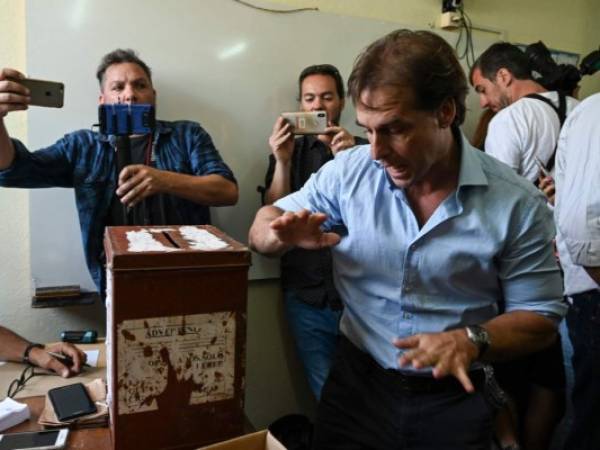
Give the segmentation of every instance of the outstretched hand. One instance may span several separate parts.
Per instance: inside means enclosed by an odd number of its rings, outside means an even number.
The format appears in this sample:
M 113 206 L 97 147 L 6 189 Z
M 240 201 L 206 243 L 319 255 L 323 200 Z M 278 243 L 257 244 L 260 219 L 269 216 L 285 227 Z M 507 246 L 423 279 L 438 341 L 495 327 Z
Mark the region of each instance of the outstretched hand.
M 302 210 L 298 212 L 287 212 L 273 220 L 270 224 L 271 229 L 279 240 L 283 243 L 307 249 L 319 249 L 334 246 L 339 243 L 341 238 L 338 234 L 329 232 L 323 232 L 321 226 L 327 219 L 326 214 L 320 213 L 312 213 L 307 210 Z
M 538 187 L 544 194 L 547 198 L 549 203 L 554 206 L 555 198 L 555 182 L 551 176 L 543 177 L 539 176 L 539 183 Z
M 405 367 L 411 365 L 416 369 L 433 367 L 433 378 L 440 378 L 450 375 L 454 376 L 462 385 L 467 392 L 474 392 L 474 387 L 468 375 L 471 363 L 476 359 L 478 352 L 477 347 L 468 339 L 464 328 L 440 333 L 423 333 L 400 339 L 396 339 L 392 342 L 397 348 L 406 350 L 398 359 L 400 367 Z

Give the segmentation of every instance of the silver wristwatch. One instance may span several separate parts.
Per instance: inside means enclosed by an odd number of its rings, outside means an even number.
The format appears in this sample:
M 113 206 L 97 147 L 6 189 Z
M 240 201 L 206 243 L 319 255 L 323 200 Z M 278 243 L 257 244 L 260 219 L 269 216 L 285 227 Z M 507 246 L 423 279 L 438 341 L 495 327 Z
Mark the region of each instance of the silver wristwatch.
M 487 330 L 481 326 L 477 325 L 465 326 L 468 339 L 478 348 L 478 354 L 477 359 L 481 359 L 485 352 L 491 344 L 490 336 Z

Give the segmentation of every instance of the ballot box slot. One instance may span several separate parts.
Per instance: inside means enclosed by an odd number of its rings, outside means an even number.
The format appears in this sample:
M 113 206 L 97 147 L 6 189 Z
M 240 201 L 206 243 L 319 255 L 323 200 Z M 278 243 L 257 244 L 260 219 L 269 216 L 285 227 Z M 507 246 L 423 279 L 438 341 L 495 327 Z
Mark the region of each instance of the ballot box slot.
M 236 270 L 247 266 L 247 263 L 242 263 L 238 264 L 221 264 L 213 266 L 209 265 L 204 265 L 200 270 L 197 265 L 193 266 L 177 266 L 155 267 L 140 267 L 120 268 L 108 267 L 114 272 L 126 272 L 169 271 L 179 271 L 192 270 L 200 272 L 204 272 L 213 271 L 216 269 L 220 270 Z
M 179 246 L 178 244 L 170 234 L 168 231 L 163 231 L 162 233 L 163 235 L 173 247 L 177 248 L 181 248 L 180 244 Z

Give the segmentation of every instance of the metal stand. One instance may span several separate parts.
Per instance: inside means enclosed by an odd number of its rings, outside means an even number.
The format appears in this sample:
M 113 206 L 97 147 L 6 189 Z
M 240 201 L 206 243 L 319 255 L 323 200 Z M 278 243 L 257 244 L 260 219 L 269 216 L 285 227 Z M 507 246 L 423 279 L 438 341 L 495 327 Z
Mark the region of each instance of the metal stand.
M 122 169 L 131 164 L 132 160 L 130 139 L 128 135 L 118 135 L 116 138 L 116 146 L 117 168 L 117 183 L 118 181 L 118 177 L 122 170 Z M 133 225 L 132 211 L 124 204 L 122 204 L 123 221 L 123 225 Z

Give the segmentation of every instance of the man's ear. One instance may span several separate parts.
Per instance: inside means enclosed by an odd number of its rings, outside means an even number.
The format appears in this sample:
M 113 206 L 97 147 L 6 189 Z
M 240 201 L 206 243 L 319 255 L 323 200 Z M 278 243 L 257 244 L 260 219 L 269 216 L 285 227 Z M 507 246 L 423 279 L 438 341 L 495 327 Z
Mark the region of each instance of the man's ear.
M 98 100 L 99 104 L 103 104 L 105 103 L 105 99 L 103 95 L 104 94 L 100 94 Z
M 511 84 L 513 80 L 513 76 L 512 74 L 508 69 L 504 68 L 501 68 L 497 71 L 496 76 L 496 83 L 502 87 L 507 87 Z
M 447 128 L 451 126 L 456 116 L 457 112 L 456 104 L 454 98 L 446 98 L 442 103 L 438 109 L 437 114 L 438 123 L 441 128 Z

